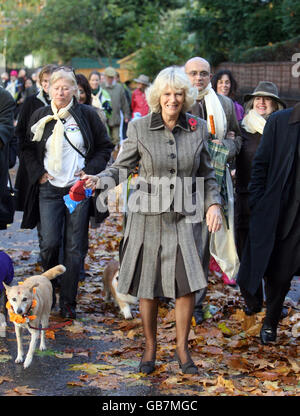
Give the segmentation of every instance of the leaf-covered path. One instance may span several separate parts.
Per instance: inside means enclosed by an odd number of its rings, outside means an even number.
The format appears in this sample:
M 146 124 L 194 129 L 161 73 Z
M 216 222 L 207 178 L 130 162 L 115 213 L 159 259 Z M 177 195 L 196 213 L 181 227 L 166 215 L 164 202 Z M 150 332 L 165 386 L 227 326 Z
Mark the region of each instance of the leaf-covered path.
M 175 322 L 172 302 L 161 302 L 159 312 L 157 367 L 155 373 L 148 377 L 136 371 L 143 349 L 143 337 L 138 308 L 133 309 L 134 320 L 124 320 L 113 303 L 104 301 L 102 282 L 103 269 L 110 259 L 118 257 L 118 247 L 122 234 L 122 215 L 114 214 L 97 229 L 90 229 L 90 247 L 86 261 L 86 280 L 80 284 L 78 299 L 78 315 L 73 324 L 48 332 L 47 351 L 36 352 L 32 365 L 25 371 L 21 365 L 15 364 L 16 344 L 13 326 L 9 324 L 6 338 L 0 338 L 0 396 L 155 396 L 163 395 L 186 396 L 291 396 L 300 395 L 300 331 L 300 313 L 297 309 L 298 277 L 293 280 L 293 288 L 286 303 L 289 307 L 289 315 L 281 321 L 276 344 L 271 346 L 262 346 L 259 341 L 259 333 L 264 311 L 253 317 L 246 317 L 241 308 L 242 304 L 239 291 L 224 285 L 217 274 L 210 276 L 209 288 L 205 306 L 205 322 L 197 327 L 193 321 L 190 336 L 192 356 L 199 369 L 199 375 L 193 376 L 184 375 L 179 371 L 177 362 L 173 360 L 175 345 Z M 37 262 L 38 246 L 34 231 L 18 231 L 19 216 L 17 214 L 16 223 L 1 234 L 0 247 L 10 254 L 15 264 L 15 281 L 19 281 L 30 275 L 39 273 L 41 269 Z M 56 308 L 51 317 L 51 325 L 62 322 Z M 30 336 L 26 334 L 25 339 L 27 350 Z

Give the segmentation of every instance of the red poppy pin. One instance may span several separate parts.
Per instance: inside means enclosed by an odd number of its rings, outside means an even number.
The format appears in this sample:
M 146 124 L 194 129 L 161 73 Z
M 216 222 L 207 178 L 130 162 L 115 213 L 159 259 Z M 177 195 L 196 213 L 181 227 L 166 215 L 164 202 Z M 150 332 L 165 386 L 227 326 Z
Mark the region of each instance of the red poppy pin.
M 195 129 L 196 131 L 197 124 L 197 120 L 193 118 L 189 118 L 188 122 L 190 126 L 190 129 L 194 131 Z

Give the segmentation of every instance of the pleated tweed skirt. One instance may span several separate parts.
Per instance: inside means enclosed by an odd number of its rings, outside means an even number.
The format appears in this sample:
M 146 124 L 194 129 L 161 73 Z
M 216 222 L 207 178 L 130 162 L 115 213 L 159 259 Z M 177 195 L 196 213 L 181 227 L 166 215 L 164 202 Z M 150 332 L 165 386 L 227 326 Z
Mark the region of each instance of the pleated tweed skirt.
M 158 297 L 176 298 L 202 289 L 207 286 L 194 237 L 192 224 L 186 221 L 186 217 L 178 213 L 168 212 L 157 215 L 147 215 L 129 212 L 122 247 L 120 251 L 120 269 L 118 289 L 119 293 L 130 294 L 142 298 L 152 299 Z

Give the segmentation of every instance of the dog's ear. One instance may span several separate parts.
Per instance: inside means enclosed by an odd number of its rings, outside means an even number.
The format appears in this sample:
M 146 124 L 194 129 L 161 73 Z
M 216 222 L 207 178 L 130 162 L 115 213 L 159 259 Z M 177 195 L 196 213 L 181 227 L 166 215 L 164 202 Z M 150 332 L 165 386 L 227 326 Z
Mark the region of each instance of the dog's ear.
M 29 289 L 32 293 L 34 288 L 39 286 L 39 283 L 36 283 L 32 285 Z
M 7 284 L 3 282 L 4 288 L 5 286 L 6 293 L 8 293 L 8 291 L 9 291 L 11 287 L 7 285 Z

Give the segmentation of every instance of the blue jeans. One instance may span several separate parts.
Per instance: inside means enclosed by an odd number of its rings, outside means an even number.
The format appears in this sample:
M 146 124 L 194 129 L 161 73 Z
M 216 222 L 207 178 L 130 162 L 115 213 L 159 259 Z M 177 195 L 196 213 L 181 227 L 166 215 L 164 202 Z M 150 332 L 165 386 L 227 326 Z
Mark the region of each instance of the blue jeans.
M 68 193 L 70 188 L 61 188 L 51 185 L 49 181 L 40 185 L 39 201 L 40 217 L 40 245 L 43 270 L 47 270 L 59 264 L 60 247 L 63 246 L 63 263 L 66 268 L 66 272 L 61 276 L 60 297 L 60 307 L 68 305 L 76 307 L 76 299 L 83 253 L 88 236 L 89 214 L 89 206 L 90 200 L 86 199 L 76 206 L 75 210 L 71 215 L 62 198 Z

